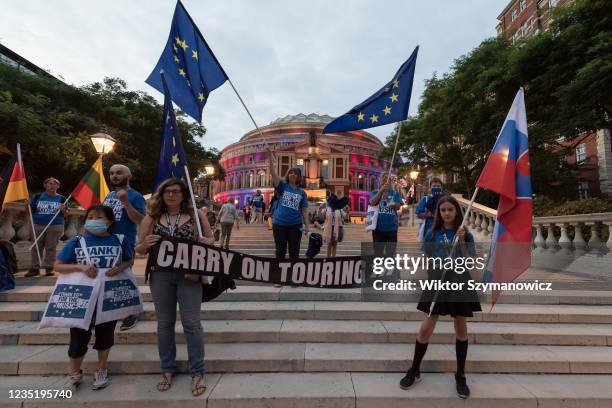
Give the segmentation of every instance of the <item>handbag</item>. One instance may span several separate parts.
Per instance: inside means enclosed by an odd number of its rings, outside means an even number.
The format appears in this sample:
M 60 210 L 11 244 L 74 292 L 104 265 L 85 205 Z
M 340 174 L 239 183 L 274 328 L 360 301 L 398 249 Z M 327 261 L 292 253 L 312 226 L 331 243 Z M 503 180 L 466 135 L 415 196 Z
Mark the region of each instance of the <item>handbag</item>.
M 72 328 L 79 328 L 85 330 L 89 328 L 96 305 L 101 283 L 99 278 L 100 272 L 96 278 L 91 278 L 83 273 L 70 273 L 68 274 L 60 274 L 57 280 L 40 323 L 39 328 L 51 327 Z M 80 242 L 85 254 L 88 264 L 91 264 L 85 247 L 83 238 L 81 236 Z
M 365 228 L 368 231 L 372 231 L 376 229 L 379 212 L 379 207 L 377 204 L 376 206 L 368 205 L 367 211 L 366 215 Z
M 96 324 L 123 319 L 133 315 L 139 315 L 143 310 L 143 301 L 135 278 L 131 266 L 112 277 L 107 276 L 106 272 L 109 268 L 99 269 L 98 278 L 101 281 L 97 304 L 96 320 Z M 120 261 L 122 254 L 120 250 L 111 267 L 116 266 Z M 123 244 L 123 235 L 116 235 L 120 243 Z M 90 263 L 89 254 L 84 250 L 85 254 L 88 263 Z M 85 243 L 83 239 L 81 243 L 83 248 Z

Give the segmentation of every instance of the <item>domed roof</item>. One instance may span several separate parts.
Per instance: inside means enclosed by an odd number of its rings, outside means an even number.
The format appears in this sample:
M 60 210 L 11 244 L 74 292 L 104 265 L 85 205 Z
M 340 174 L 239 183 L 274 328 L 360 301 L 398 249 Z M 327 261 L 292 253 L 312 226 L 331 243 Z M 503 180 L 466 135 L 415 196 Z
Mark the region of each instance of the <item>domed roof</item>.
M 301 113 L 296 115 L 288 115 L 282 118 L 279 118 L 271 122 L 269 125 L 273 125 L 289 123 L 327 123 L 331 122 L 334 118 L 328 115 L 321 115 L 313 113 L 306 115 Z

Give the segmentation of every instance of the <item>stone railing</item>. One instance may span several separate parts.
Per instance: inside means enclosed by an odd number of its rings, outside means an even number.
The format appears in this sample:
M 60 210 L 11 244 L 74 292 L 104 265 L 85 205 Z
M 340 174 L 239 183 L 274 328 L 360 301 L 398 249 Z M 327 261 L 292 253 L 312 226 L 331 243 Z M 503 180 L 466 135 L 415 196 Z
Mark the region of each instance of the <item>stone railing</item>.
M 29 268 L 31 260 L 29 248 L 32 243 L 30 240 L 31 232 L 31 227 L 29 222 L 24 222 L 25 218 L 25 209 L 23 203 L 8 203 L 0 215 L 0 240 L 15 241 L 15 250 L 18 262 L 19 269 Z M 85 210 L 78 208 L 70 208 L 66 217 L 66 223 L 64 237 L 69 238 L 81 233 L 84 222 Z
M 612 216 L 612 212 L 602 213 L 583 214 L 560 216 L 534 217 L 533 222 L 533 261 L 531 265 L 544 269 L 569 271 L 612 278 Z M 474 204 L 467 223 L 468 227 L 478 242 L 486 243 L 490 242 L 495 222 L 497 211 L 479 204 Z M 463 209 L 467 208 L 469 201 L 461 196 L 455 195 Z

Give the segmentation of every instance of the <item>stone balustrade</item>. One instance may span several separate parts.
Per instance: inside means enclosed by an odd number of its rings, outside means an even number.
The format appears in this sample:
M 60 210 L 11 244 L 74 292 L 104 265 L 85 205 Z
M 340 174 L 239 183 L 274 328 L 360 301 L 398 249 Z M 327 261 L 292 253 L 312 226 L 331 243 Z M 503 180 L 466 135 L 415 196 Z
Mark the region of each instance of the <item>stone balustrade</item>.
M 533 238 L 532 265 L 545 269 L 560 270 L 612 278 L 612 216 L 612 212 L 604 213 L 581 214 L 560 216 L 534 217 L 533 222 Z M 474 204 L 467 223 L 477 242 L 487 243 L 491 241 L 491 236 L 495 223 L 497 211 L 479 204 Z M 470 201 L 459 195 L 455 195 L 463 209 L 467 209 Z
M 32 229 L 30 223 L 25 221 L 25 208 L 23 203 L 13 202 L 6 205 L 0 216 L 0 240 L 15 241 L 15 250 L 18 262 L 19 269 L 24 269 L 29 268 L 31 260 L 29 248 L 32 243 L 30 239 Z M 66 223 L 64 236 L 66 239 L 74 236 L 82 232 L 82 227 L 84 223 L 85 210 L 78 208 L 70 208 L 66 217 Z

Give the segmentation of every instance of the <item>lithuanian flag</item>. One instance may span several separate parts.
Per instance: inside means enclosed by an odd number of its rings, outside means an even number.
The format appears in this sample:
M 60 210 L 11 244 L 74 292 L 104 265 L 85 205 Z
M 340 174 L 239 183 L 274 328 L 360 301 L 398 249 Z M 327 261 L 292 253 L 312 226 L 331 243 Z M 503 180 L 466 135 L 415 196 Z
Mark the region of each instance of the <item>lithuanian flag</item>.
M 13 156 L 1 176 L 0 185 L 0 198 L 2 201 L 2 209 L 8 203 L 10 202 L 29 199 L 29 195 L 26 182 L 25 173 L 22 162 L 20 158 L 19 146 L 17 157 Z
M 84 208 L 88 208 L 93 205 L 102 203 L 109 191 L 103 175 L 102 157 L 100 156 L 90 169 L 88 171 L 72 193 L 72 198 L 80 204 Z

